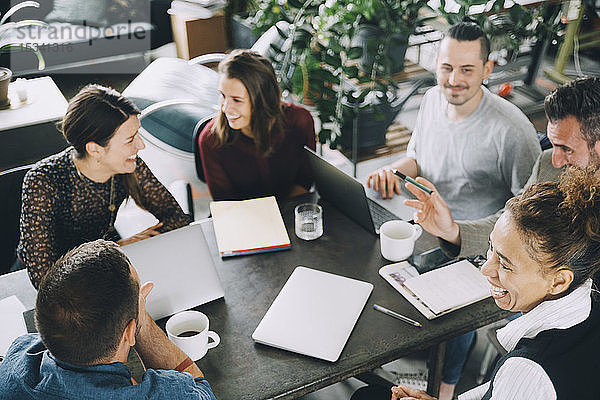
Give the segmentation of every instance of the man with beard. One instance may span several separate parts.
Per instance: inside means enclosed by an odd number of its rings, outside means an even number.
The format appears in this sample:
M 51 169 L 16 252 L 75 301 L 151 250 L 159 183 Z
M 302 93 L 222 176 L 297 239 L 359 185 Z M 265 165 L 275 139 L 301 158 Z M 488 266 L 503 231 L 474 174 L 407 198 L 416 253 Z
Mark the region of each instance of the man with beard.
M 600 169 L 600 77 L 591 77 L 578 79 L 559 87 L 546 97 L 544 106 L 547 119 L 547 135 L 554 148 L 543 151 L 536 163 L 526 186 L 541 182 L 558 180 L 564 166 L 586 167 Z M 417 209 L 416 220 L 427 231 L 440 239 L 441 248 L 452 257 L 463 257 L 487 252 L 489 235 L 502 211 L 479 219 L 461 220 L 455 221 L 452 216 L 456 217 L 439 193 L 435 193 L 430 196 L 410 184 L 406 187 L 417 196 L 418 200 L 407 200 L 407 204 Z M 435 189 L 432 184 L 421 178 L 416 180 Z
M 405 157 L 372 173 L 367 180 L 367 185 L 380 192 L 382 198 L 390 198 L 400 193 L 401 181 L 393 172 L 395 168 L 409 177 L 421 176 L 434 183 L 456 217 L 473 219 L 486 216 L 503 208 L 505 201 L 522 189 L 541 150 L 533 125 L 517 107 L 489 91 L 482 84 L 492 71 L 494 61 L 488 60 L 489 42 L 479 25 L 469 22 L 464 22 L 452 27 L 441 42 L 438 54 L 436 72 L 438 85 L 427 92 L 422 101 L 414 130 Z
M 401 181 L 393 172 L 397 170 L 413 178 L 419 175 L 434 183 L 438 192 L 444 197 L 452 214 L 461 219 L 475 219 L 490 215 L 503 208 L 506 201 L 521 190 L 529 177 L 533 166 L 541 150 L 535 129 L 529 120 L 516 106 L 492 93 L 481 84 L 492 72 L 493 61 L 489 60 L 489 41 L 479 26 L 471 22 L 463 22 L 452 27 L 441 42 L 438 54 L 436 72 L 438 85 L 426 93 L 421 104 L 415 127 L 405 157 L 371 174 L 367 180 L 367 185 L 380 192 L 382 198 L 390 198 L 400 193 Z M 440 391 L 440 399 L 450 399 L 460 375 L 475 333 L 471 332 L 448 341 Z

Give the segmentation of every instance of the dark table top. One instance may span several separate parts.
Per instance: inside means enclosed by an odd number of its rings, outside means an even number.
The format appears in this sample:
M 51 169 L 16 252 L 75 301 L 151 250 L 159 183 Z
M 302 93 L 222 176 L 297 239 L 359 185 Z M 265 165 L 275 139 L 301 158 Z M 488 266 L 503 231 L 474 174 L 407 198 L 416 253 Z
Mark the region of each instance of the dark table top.
M 307 199 L 290 200 L 280 207 L 292 245 L 291 250 L 237 257 L 221 260 L 218 254 L 212 223 L 203 223 L 205 234 L 214 255 L 217 270 L 225 291 L 225 298 L 195 308 L 210 317 L 210 329 L 220 334 L 221 343 L 197 363 L 208 379 L 218 399 L 284 399 L 297 397 L 374 368 L 413 352 L 423 349 L 507 316 L 490 298 L 430 321 L 424 317 L 378 274 L 379 268 L 389 263 L 380 254 L 378 237 L 369 233 L 326 202 L 321 203 L 323 207 L 324 235 L 315 241 L 304 241 L 297 238 L 294 232 L 294 207 Z M 255 343 L 251 335 L 294 269 L 300 265 L 369 282 L 374 285 L 373 291 L 338 361 L 333 363 Z M 35 293 L 24 271 L 0 277 L 0 298 L 16 293 L 28 309 L 34 306 Z M 422 328 L 415 327 L 375 311 L 370 306 L 375 302 L 421 322 Z M 435 238 L 425 233 L 415 245 L 415 254 L 437 246 Z M 158 323 L 164 328 L 165 318 Z
M 294 207 L 304 201 L 299 200 L 281 204 L 281 210 L 292 244 L 291 250 L 220 260 L 214 251 L 217 269 L 225 290 L 225 298 L 196 308 L 209 316 L 211 329 L 221 335 L 221 343 L 197 363 L 209 379 L 217 398 L 228 399 L 294 398 L 374 368 L 400 357 L 502 318 L 507 314 L 500 310 L 490 298 L 429 322 L 377 273 L 379 268 L 390 263 L 381 256 L 378 237 L 369 233 L 326 202 L 322 202 L 323 208 L 324 235 L 315 241 L 304 241 L 296 237 L 294 231 Z M 297 265 L 305 266 L 369 282 L 374 285 L 374 289 L 338 361 L 333 363 L 255 343 L 250 336 Z M 375 311 L 370 307 L 375 302 L 424 323 L 422 328 L 415 327 Z M 438 242 L 425 232 L 416 244 L 415 252 L 421 252 L 436 246 Z M 204 224 L 209 247 L 217 249 L 212 224 Z

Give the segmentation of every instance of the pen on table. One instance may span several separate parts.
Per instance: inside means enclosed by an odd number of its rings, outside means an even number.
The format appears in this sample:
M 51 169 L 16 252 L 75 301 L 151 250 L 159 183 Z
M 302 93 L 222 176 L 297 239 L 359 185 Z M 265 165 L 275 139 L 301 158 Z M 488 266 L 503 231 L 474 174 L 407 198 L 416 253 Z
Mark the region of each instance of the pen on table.
M 400 320 L 408 323 L 414 326 L 421 327 L 422 327 L 422 324 L 417 321 L 411 319 L 407 317 L 393 311 L 381 306 L 374 304 L 373 307 L 376 310 L 381 312 L 385 314 L 396 318 Z
M 422 190 L 429 194 L 431 194 L 433 191 L 427 187 L 417 182 L 417 181 L 410 177 L 402 173 L 395 169 L 392 172 L 403 180 L 407 182 L 409 182 L 413 184 Z

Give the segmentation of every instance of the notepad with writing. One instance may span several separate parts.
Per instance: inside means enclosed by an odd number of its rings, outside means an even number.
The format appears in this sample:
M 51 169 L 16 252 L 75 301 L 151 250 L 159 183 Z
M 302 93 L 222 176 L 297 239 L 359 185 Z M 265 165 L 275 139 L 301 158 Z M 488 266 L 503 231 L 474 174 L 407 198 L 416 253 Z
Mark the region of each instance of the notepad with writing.
M 427 318 L 432 319 L 491 296 L 488 281 L 475 266 L 465 259 L 446 266 L 419 275 L 418 271 L 406 261 L 385 266 L 379 270 L 380 275 L 387 281 Z
M 288 235 L 275 197 L 270 196 L 261 198 L 239 201 L 219 201 L 210 203 L 210 207 L 218 249 L 221 257 L 225 257 L 288 249 L 292 246 Z

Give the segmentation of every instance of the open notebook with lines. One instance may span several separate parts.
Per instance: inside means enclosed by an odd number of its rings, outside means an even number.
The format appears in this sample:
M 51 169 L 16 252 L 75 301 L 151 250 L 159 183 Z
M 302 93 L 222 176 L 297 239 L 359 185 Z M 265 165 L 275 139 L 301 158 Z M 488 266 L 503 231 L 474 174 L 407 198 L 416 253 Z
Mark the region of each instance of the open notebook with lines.
M 359 181 L 348 175 L 322 158 L 313 151 L 305 146 L 304 148 L 307 153 L 319 195 L 329 202 L 368 231 L 378 235 L 380 226 L 387 221 L 401 219 L 410 221 L 415 210 L 403 204 L 404 196 L 400 195 L 395 196 L 393 200 L 376 200 L 369 198 L 377 196 L 377 192 L 370 190 L 368 196 L 363 185 Z M 381 205 L 384 201 L 388 205 L 393 207 L 393 212 Z

